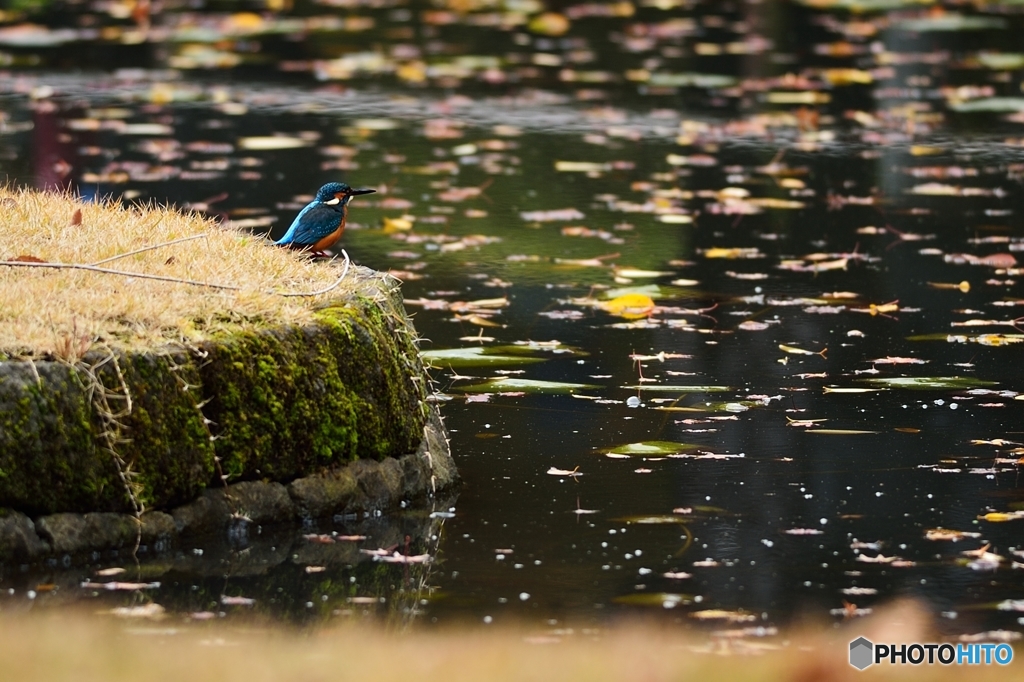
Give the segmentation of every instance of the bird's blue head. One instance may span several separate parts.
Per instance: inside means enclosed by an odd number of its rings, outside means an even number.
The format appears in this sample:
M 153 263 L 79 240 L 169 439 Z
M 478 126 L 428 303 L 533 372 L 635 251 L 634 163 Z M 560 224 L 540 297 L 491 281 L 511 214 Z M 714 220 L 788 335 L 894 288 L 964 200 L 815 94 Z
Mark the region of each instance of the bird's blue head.
M 331 182 L 322 186 L 317 193 L 315 200 L 325 204 L 332 205 L 340 204 L 346 205 L 354 195 L 373 193 L 377 190 L 371 189 L 353 189 L 347 183 Z

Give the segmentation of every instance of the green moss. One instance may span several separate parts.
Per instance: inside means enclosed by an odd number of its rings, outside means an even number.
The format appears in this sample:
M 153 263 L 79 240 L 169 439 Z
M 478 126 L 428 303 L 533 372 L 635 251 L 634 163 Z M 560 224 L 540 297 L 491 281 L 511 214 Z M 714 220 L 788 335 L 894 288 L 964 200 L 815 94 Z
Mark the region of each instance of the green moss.
M 108 510 L 117 508 L 127 501 L 117 480 L 117 472 L 110 459 L 101 453 L 93 436 L 89 395 L 78 373 L 69 367 L 55 363 L 38 363 L 35 367 L 23 362 L 0 362 L 0 506 L 9 506 L 23 511 L 47 513 L 63 509 Z
M 300 328 L 229 333 L 202 346 L 209 356 L 202 370 L 202 385 L 210 400 L 205 412 L 217 424 L 215 448 L 226 474 L 238 478 L 264 478 L 288 480 L 328 466 L 361 458 L 379 459 L 406 454 L 418 445 L 425 421 L 423 385 L 408 376 L 417 355 L 410 338 L 404 340 L 393 332 L 399 321 L 391 322 L 379 304 L 365 300 L 317 310 L 315 324 Z
M 117 419 L 119 440 L 114 448 L 125 464 L 136 487 L 139 500 L 146 507 L 166 508 L 192 500 L 209 483 L 214 471 L 214 449 L 202 414 L 197 405 L 200 398 L 200 372 L 189 354 L 175 353 L 118 355 L 118 364 L 132 398 L 131 412 Z M 123 392 L 113 364 L 108 362 L 97 373 L 97 377 L 115 397 Z M 98 434 L 105 425 L 99 415 L 93 415 Z M 124 402 L 111 401 L 111 408 L 121 408 Z
M 119 472 L 119 464 L 129 475 L 135 496 L 148 508 L 168 508 L 191 500 L 208 485 L 218 484 L 216 458 L 228 478 L 286 481 L 359 458 L 381 459 L 416 451 L 427 419 L 424 373 L 398 290 L 382 291 L 375 282 L 365 288 L 384 294 L 377 300 L 360 297 L 315 311 L 315 322 L 304 327 L 261 329 L 225 327 L 195 352 L 89 353 L 77 368 L 56 362 L 0 362 L 0 504 L 32 513 L 68 511 L 133 511 Z M 128 410 L 125 385 L 132 402 Z

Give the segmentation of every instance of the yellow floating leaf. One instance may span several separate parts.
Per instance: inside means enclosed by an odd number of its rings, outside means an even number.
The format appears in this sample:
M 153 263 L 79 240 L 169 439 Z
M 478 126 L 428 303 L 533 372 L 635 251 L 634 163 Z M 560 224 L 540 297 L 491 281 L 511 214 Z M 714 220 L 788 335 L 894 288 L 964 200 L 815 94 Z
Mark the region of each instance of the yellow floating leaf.
M 528 27 L 531 32 L 551 36 L 560 36 L 566 33 L 569 29 L 571 24 L 568 18 L 564 15 L 553 12 L 545 12 L 535 17 L 529 22 Z
M 722 258 L 726 259 L 757 258 L 764 256 L 757 248 L 731 248 L 713 247 L 704 250 L 703 254 L 705 258 Z
M 700 620 L 724 620 L 730 622 L 750 622 L 757 619 L 757 615 L 741 611 L 730 611 L 718 609 L 708 609 L 689 613 L 690 617 Z
M 835 68 L 831 69 L 825 69 L 822 74 L 832 85 L 869 84 L 873 82 L 873 77 L 871 72 L 865 70 L 846 68 Z
M 766 98 L 769 103 L 776 104 L 803 104 L 807 105 L 820 104 L 825 104 L 831 101 L 830 95 L 822 92 L 809 91 L 787 92 L 777 91 L 768 93 Z
M 629 319 L 639 319 L 648 316 L 653 312 L 655 304 L 652 298 L 643 294 L 629 293 L 599 304 L 600 308 L 612 314 Z
M 397 231 L 405 231 L 413 229 L 413 220 L 409 217 L 402 216 L 398 218 L 392 218 L 384 217 L 382 220 L 383 225 L 382 226 L 385 233 L 393 233 Z
M 979 519 L 991 522 L 1005 522 L 1022 518 L 1024 518 L 1024 513 L 1020 512 L 989 512 L 989 513 L 979 516 Z
M 931 288 L 950 290 L 958 290 L 964 293 L 968 293 L 970 290 L 970 283 L 965 280 L 958 283 L 927 282 Z
M 788 209 L 801 209 L 806 207 L 805 203 L 800 201 L 779 199 L 777 198 L 766 197 L 764 198 L 750 198 L 747 203 L 763 208 Z

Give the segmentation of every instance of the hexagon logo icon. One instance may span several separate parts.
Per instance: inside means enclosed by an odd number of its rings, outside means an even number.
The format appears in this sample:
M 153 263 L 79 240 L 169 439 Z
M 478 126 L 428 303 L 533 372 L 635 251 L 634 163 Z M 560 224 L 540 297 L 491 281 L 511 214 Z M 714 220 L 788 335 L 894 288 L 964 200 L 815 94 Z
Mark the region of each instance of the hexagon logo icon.
M 872 642 L 862 636 L 850 642 L 849 649 L 849 664 L 862 671 L 874 663 L 873 658 L 874 646 Z

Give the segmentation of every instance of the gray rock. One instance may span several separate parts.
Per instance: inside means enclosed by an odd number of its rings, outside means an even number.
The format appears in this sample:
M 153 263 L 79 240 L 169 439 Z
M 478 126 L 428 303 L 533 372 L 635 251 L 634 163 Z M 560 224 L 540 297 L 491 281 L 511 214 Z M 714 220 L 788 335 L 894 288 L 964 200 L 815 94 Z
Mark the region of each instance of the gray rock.
M 297 515 L 297 509 L 283 484 L 275 482 L 248 481 L 231 485 L 222 490 L 228 504 L 233 509 L 233 515 L 244 517 L 256 524 L 262 524 L 292 521 Z M 220 491 L 210 491 L 215 494 Z
M 156 511 L 151 511 L 143 514 L 141 518 L 142 522 L 142 527 L 141 542 L 148 544 L 158 540 L 165 540 L 170 539 L 177 535 L 177 529 L 175 521 L 171 515 L 164 512 Z
M 223 528 L 233 512 L 224 497 L 222 489 L 206 490 L 199 498 L 190 503 L 174 509 L 171 513 L 178 533 L 182 535 L 199 535 L 217 532 Z
M 94 513 L 84 514 L 62 513 L 42 517 L 36 520 L 35 527 L 40 537 L 48 542 L 53 552 L 60 554 L 75 554 L 91 550 L 119 548 L 135 544 L 139 536 L 139 526 L 137 520 L 131 515 L 111 513 Z
M 339 470 L 297 479 L 289 484 L 288 491 L 299 510 L 301 515 L 308 519 L 327 517 L 350 508 L 359 491 L 355 478 L 347 469 Z
M 359 509 L 385 509 L 397 503 L 401 488 L 401 469 L 384 465 L 380 462 L 369 460 L 360 460 L 350 464 L 349 468 L 353 475 L 362 494 Z
M 10 510 L 0 510 L 0 561 L 29 561 L 41 555 L 49 552 L 49 546 L 38 537 L 34 524 L 26 515 Z

